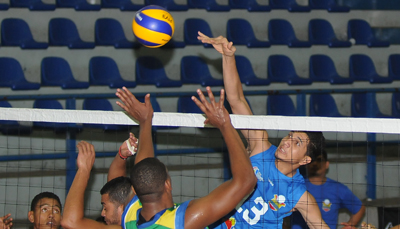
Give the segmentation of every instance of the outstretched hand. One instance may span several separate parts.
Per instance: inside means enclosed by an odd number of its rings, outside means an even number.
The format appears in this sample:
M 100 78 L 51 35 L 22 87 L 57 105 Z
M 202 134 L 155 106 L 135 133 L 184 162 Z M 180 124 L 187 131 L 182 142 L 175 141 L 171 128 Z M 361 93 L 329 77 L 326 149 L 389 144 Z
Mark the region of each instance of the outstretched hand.
M 80 142 L 79 142 L 77 146 L 78 150 L 77 165 L 79 169 L 83 169 L 89 171 L 92 169 L 95 159 L 95 153 L 94 146 L 88 142 L 82 141 Z
M 13 225 L 12 220 L 14 219 L 10 218 L 12 214 L 8 214 L 2 217 L 0 217 L 0 229 L 10 229 Z
M 225 89 L 221 89 L 220 96 L 220 101 L 216 102 L 213 94 L 209 86 L 206 88 L 210 101 L 209 103 L 200 89 L 197 89 L 197 92 L 201 101 L 200 101 L 194 96 L 192 96 L 192 99 L 196 104 L 205 114 L 207 118 L 206 119 L 204 123 L 205 124 L 210 124 L 220 129 L 224 127 L 226 125 L 231 123 L 230 117 L 228 112 L 224 106 L 225 95 L 224 90 Z
M 130 133 L 129 138 L 125 141 L 124 141 L 120 147 L 120 151 L 122 156 L 127 157 L 134 156 L 132 155 L 136 154 L 138 147 L 138 140 L 133 133 Z
M 145 102 L 143 103 L 137 100 L 137 98 L 125 87 L 121 88 L 123 89 L 117 89 L 116 95 L 121 99 L 121 102 L 116 101 L 118 105 L 126 111 L 127 111 L 129 115 L 140 122 L 143 122 L 147 120 L 152 119 L 153 115 L 153 108 L 150 101 L 150 94 L 145 95 Z
M 217 51 L 223 55 L 228 56 L 233 56 L 236 50 L 236 48 L 237 47 L 233 46 L 233 42 L 229 42 L 225 37 L 221 36 L 215 38 L 211 38 L 205 35 L 199 31 L 198 34 L 198 40 L 199 40 L 203 43 L 207 43 L 213 45 L 213 46 Z

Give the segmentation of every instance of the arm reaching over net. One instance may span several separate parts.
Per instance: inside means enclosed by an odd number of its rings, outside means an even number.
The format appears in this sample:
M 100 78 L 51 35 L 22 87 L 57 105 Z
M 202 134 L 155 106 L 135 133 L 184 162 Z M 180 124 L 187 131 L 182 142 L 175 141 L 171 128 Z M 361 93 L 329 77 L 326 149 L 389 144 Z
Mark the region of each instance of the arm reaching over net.
M 249 115 L 253 114 L 248 103 L 247 102 L 244 95 L 242 86 L 237 69 L 236 64 L 235 55 L 236 49 L 232 42 L 229 42 L 226 38 L 221 36 L 214 38 L 210 38 L 203 34 L 204 33 L 199 32 L 198 39 L 204 43 L 212 44 L 217 51 L 222 54 L 223 78 L 227 99 L 229 103 L 234 114 Z M 248 144 L 248 148 L 250 152 L 250 155 L 254 155 L 268 149 L 271 145 L 268 140 L 268 133 L 264 130 L 242 130 L 241 132 L 247 140 Z
M 0 229 L 8 229 L 12 228 L 13 224 L 12 221 L 14 220 L 11 218 L 11 214 L 8 214 L 2 217 L 0 217 Z
M 242 141 L 239 136 L 238 132 L 233 127 L 228 113 L 224 106 L 224 90 L 221 90 L 220 99 L 217 103 L 209 86 L 207 90 L 210 101 L 209 103 L 199 88 L 197 91 L 200 101 L 193 97 L 191 98 L 196 104 L 205 114 L 207 118 L 204 124 L 211 124 L 220 130 L 226 143 L 228 149 L 232 174 L 232 179 L 222 184 L 205 197 L 191 201 L 187 208 L 185 216 L 185 228 L 203 228 L 213 223 L 227 214 L 236 207 L 241 200 L 252 191 L 256 183 L 256 179 L 247 153 Z

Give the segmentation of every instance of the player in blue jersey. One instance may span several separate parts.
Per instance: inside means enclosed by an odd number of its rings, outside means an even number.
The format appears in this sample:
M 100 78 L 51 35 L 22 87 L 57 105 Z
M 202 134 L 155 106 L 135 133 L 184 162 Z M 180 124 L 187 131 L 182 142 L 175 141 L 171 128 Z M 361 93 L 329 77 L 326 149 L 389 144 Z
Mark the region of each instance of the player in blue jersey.
M 229 215 L 225 222 L 216 226 L 223 228 L 282 228 L 283 218 L 290 215 L 292 211 L 299 211 L 306 220 L 310 228 L 329 228 L 322 219 L 321 214 L 313 196 L 307 192 L 303 177 L 299 173 L 298 168 L 309 163 L 324 150 L 325 140 L 321 132 L 315 132 L 293 131 L 283 138 L 279 145 L 276 147 L 269 142 L 267 130 L 242 130 L 242 133 L 247 140 L 249 156 L 258 180 L 256 188 L 254 191 L 236 211 Z M 234 114 L 252 115 L 252 112 L 244 96 L 243 90 L 236 66 L 235 57 L 236 47 L 224 37 L 210 38 L 199 32 L 198 39 L 205 43 L 212 44 L 217 51 L 222 54 L 223 72 L 223 76 L 227 99 Z
M 348 221 L 340 223 L 345 228 L 350 228 L 358 225 L 365 212 L 365 207 L 359 199 L 352 193 L 348 187 L 343 184 L 326 177 L 326 174 L 329 167 L 329 162 L 327 156 L 327 152 L 323 150 L 323 153 L 314 161 L 307 166 L 307 173 L 308 179 L 305 180 L 308 192 L 312 194 L 316 200 L 321 212 L 322 217 L 331 229 L 336 229 L 338 222 L 339 209 L 344 208 L 348 209 L 352 215 Z M 298 229 L 307 228 L 307 226 L 300 214 L 293 214 L 291 222 L 292 226 L 292 229 Z

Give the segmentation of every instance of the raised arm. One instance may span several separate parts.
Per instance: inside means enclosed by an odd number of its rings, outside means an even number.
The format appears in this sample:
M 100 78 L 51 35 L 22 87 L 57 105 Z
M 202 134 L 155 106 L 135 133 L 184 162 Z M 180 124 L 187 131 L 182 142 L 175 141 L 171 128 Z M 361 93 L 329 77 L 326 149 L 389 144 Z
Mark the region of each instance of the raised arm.
M 232 42 L 230 42 L 224 37 L 220 36 L 216 38 L 210 38 L 200 32 L 199 33 L 198 39 L 205 43 L 212 44 L 217 51 L 222 54 L 223 77 L 224 85 L 226 92 L 227 99 L 229 103 L 234 114 L 249 115 L 253 114 L 248 103 L 247 102 L 244 95 L 241 81 L 237 70 L 235 56 L 236 49 Z M 268 133 L 264 130 L 243 130 L 241 131 L 249 144 L 249 149 L 253 154 L 261 152 L 267 150 L 271 145 L 268 140 Z
M 197 91 L 201 102 L 194 97 L 192 99 L 206 115 L 207 118 L 204 124 L 210 124 L 216 127 L 220 130 L 225 141 L 228 149 L 232 174 L 232 179 L 219 186 L 208 195 L 204 197 L 190 202 L 186 211 L 185 218 L 185 228 L 204 228 L 218 220 L 233 210 L 242 199 L 252 191 L 257 181 L 252 168 L 250 161 L 243 143 L 238 133 L 233 127 L 228 113 L 224 106 L 224 90 L 221 90 L 221 96 L 219 102 L 216 102 L 209 86 L 207 90 L 209 96 L 210 102 L 208 102 L 202 92 L 198 89 Z
M 79 229 L 83 228 L 88 229 L 99 229 L 112 228 L 119 229 L 122 227 L 116 226 L 107 226 L 102 223 L 84 217 L 84 195 L 90 175 L 91 170 L 93 166 L 95 159 L 95 153 L 93 145 L 83 141 L 78 143 L 77 147 L 79 151 L 77 161 L 78 170 L 76 174 L 73 182 L 66 198 L 62 222 L 61 220 L 61 224 L 64 229 Z
M 13 218 L 12 220 L 11 215 L 10 213 L 2 217 L 0 217 L 0 229 L 8 229 L 12 228 L 13 224 Z
M 300 198 L 298 202 L 295 207 L 301 214 L 306 222 L 309 228 L 312 229 L 317 229 L 324 228 L 329 229 L 329 227 L 324 221 L 322 218 L 320 210 L 318 206 L 314 197 L 307 191 L 300 197 Z

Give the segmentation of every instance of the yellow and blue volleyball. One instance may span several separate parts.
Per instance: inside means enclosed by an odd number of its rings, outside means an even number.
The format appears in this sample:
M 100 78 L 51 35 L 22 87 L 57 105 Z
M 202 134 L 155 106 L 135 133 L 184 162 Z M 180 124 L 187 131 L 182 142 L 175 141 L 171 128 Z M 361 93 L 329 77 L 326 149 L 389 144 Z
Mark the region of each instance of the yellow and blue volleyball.
M 138 41 L 143 45 L 150 48 L 157 48 L 162 46 L 168 42 L 172 37 L 174 33 L 174 21 L 172 16 L 165 8 L 155 5 L 151 5 L 144 7 L 137 12 L 133 21 L 132 26 L 133 32 Z

